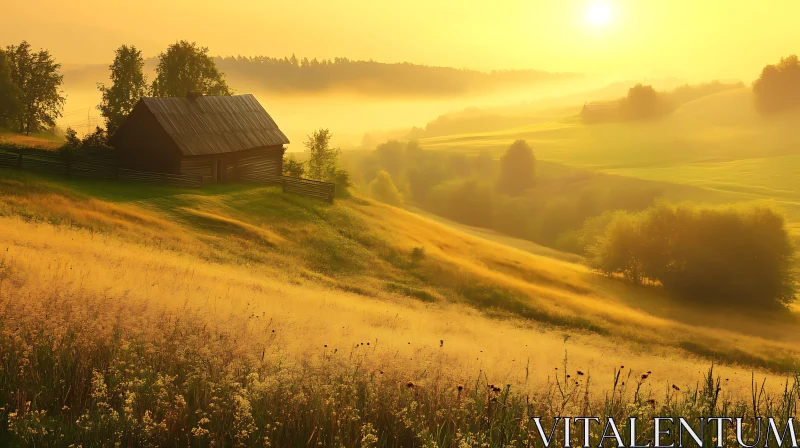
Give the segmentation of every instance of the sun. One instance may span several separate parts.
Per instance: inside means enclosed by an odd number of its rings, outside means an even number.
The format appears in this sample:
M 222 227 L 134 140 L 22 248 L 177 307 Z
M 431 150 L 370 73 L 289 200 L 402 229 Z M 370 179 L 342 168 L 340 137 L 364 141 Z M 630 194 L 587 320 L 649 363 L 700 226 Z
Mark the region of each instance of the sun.
M 613 18 L 613 10 L 609 4 L 605 3 L 595 3 L 590 5 L 586 11 L 586 19 L 589 24 L 594 27 L 600 28 L 608 26 Z

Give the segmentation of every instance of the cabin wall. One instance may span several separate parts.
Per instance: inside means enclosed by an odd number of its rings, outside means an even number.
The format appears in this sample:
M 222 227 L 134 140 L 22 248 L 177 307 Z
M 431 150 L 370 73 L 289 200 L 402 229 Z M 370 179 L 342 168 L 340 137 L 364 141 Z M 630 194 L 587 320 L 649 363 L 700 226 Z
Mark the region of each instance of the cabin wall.
M 178 174 L 180 157 L 179 152 L 173 141 L 146 107 L 140 105 L 133 110 L 120 130 L 113 137 L 113 144 L 117 152 L 121 167 L 140 171 Z
M 233 153 L 186 157 L 181 158 L 179 165 L 180 174 L 199 176 L 203 177 L 204 183 L 234 181 L 240 181 L 262 183 L 279 183 L 282 175 L 282 164 L 284 149 L 282 145 L 269 147 L 257 148 Z
M 282 166 L 284 150 L 282 146 L 266 148 L 254 151 L 248 154 L 242 154 L 242 156 L 238 161 L 238 177 L 243 181 L 266 183 L 280 183 L 282 176 Z

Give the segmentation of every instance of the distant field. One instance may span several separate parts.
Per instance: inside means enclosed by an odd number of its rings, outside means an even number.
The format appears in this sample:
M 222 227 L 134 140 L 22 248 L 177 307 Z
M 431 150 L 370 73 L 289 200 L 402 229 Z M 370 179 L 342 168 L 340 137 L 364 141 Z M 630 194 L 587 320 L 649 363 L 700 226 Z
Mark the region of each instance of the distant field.
M 38 133 L 27 136 L 23 134 L 15 133 L 11 132 L 6 129 L 0 128 L 0 144 L 5 143 L 13 144 L 23 146 L 39 147 L 49 149 L 56 149 L 63 144 L 63 138 L 51 134 L 43 133 Z
M 798 116 L 794 114 L 767 118 L 760 117 L 752 108 L 752 95 L 748 89 L 738 89 L 706 97 L 686 104 L 664 120 L 646 123 L 613 123 L 587 126 L 576 117 L 567 117 L 546 123 L 488 133 L 463 134 L 425 139 L 421 141 L 424 148 L 473 153 L 487 149 L 498 157 L 514 139 L 526 139 L 531 143 L 537 156 L 541 160 L 588 168 L 613 174 L 694 186 L 707 190 L 708 195 L 698 191 L 698 199 L 714 202 L 731 202 L 773 199 L 789 216 L 795 227 L 800 221 L 800 188 L 797 181 L 800 170 L 800 134 L 796 127 Z

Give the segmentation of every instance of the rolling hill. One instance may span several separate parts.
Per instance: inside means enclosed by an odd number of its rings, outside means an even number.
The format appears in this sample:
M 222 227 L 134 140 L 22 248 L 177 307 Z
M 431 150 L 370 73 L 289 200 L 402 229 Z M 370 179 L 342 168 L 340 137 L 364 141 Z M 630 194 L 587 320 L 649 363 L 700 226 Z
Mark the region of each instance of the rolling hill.
M 621 363 L 633 366 L 658 363 L 664 375 L 681 376 L 714 359 L 784 372 L 795 355 L 797 337 L 779 325 L 742 324 L 737 317 L 677 304 L 657 291 L 632 287 L 595 275 L 566 255 L 553 259 L 552 251 L 505 237 L 500 242 L 406 211 L 357 198 L 329 206 L 282 194 L 279 189 L 230 186 L 183 190 L 118 183 L 43 178 L 3 170 L 0 180 L 0 213 L 3 225 L 4 264 L 12 272 L 2 288 L 6 294 L 33 296 L 89 296 L 115 300 L 138 300 L 155 306 L 186 307 L 205 313 L 263 314 L 289 332 L 314 334 L 309 338 L 286 340 L 288 351 L 313 351 L 326 344 L 343 350 L 353 342 L 378 340 L 387 351 L 435 353 L 440 340 L 446 340 L 448 356 L 465 365 L 464 372 L 489 371 L 496 375 L 518 375 L 521 359 L 535 359 L 541 380 L 569 349 L 571 361 L 604 372 Z M 698 359 L 685 356 L 699 345 L 712 347 Z M 794 324 L 795 316 L 783 316 L 787 326 Z M 658 346 L 660 355 L 653 358 L 651 348 Z
M 679 302 L 653 288 L 633 287 L 588 271 L 573 255 L 559 254 L 533 244 L 444 222 L 356 197 L 329 205 L 283 194 L 278 188 L 230 185 L 188 190 L 112 182 L 56 178 L 0 169 L 0 368 L 0 402 L 17 404 L 0 408 L 0 444 L 25 445 L 137 440 L 163 446 L 208 439 L 248 445 L 259 443 L 295 446 L 338 439 L 345 447 L 382 437 L 388 446 L 408 446 L 424 441 L 453 447 L 477 437 L 503 441 L 511 434 L 529 435 L 525 421 L 532 415 L 566 412 L 603 413 L 657 412 L 656 399 L 686 415 L 707 412 L 706 397 L 722 395 L 722 405 L 748 406 L 753 387 L 764 387 L 758 406 L 792 406 L 780 393 L 798 358 L 797 314 L 710 309 Z

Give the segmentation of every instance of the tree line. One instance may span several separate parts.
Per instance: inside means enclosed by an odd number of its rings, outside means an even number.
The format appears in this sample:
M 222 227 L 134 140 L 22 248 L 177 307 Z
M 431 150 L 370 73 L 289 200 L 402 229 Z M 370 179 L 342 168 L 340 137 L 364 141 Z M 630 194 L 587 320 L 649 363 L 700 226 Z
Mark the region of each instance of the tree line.
M 215 62 L 222 70 L 240 79 L 246 79 L 267 90 L 293 92 L 316 92 L 328 90 L 345 90 L 361 94 L 384 95 L 455 95 L 478 91 L 488 91 L 573 78 L 578 75 L 529 70 L 508 70 L 485 72 L 474 70 L 431 66 L 407 63 L 385 63 L 344 58 L 325 59 L 305 58 L 300 59 L 294 55 L 290 57 L 278 58 L 262 56 L 254 57 L 216 57 Z
M 208 49 L 186 41 L 180 41 L 171 45 L 159 55 L 154 80 L 149 84 L 144 72 L 145 62 L 141 52 L 134 46 L 123 45 L 116 50 L 115 59 L 109 67 L 110 73 L 111 87 L 99 82 L 98 87 L 102 94 L 102 99 L 98 108 L 105 119 L 107 132 L 112 135 L 142 97 L 184 97 L 190 92 L 205 95 L 219 96 L 232 95 L 233 91 L 228 85 L 224 75 L 217 67 L 212 57 L 208 55 Z
M 639 210 L 652 204 L 662 191 L 654 187 L 632 187 L 626 181 L 596 173 L 538 162 L 531 146 L 523 140 L 513 142 L 499 159 L 485 151 L 475 154 L 424 150 L 417 141 L 390 140 L 368 153 L 356 152 L 344 155 L 343 165 L 352 173 L 353 182 L 376 199 L 399 206 L 407 203 L 455 221 L 473 226 L 488 228 L 516 237 L 581 254 L 574 232 L 580 229 L 587 218 L 601 214 L 605 210 Z
M 141 52 L 134 46 L 123 45 L 117 49 L 113 63 L 109 66 L 111 85 L 97 84 L 103 98 L 97 107 L 106 121 L 105 131 L 109 134 L 114 132 L 141 98 L 147 96 L 163 97 L 184 96 L 190 91 L 205 95 L 231 95 L 232 91 L 226 82 L 223 73 L 217 68 L 213 58 L 208 55 L 208 49 L 186 41 L 178 41 L 159 55 L 155 79 L 149 83 L 143 71 L 144 61 Z M 62 116 L 66 97 L 62 91 L 63 77 L 60 73 L 61 66 L 47 50 L 34 51 L 26 40 L 19 44 L 0 49 L 0 125 L 25 134 L 53 128 L 57 119 Z

